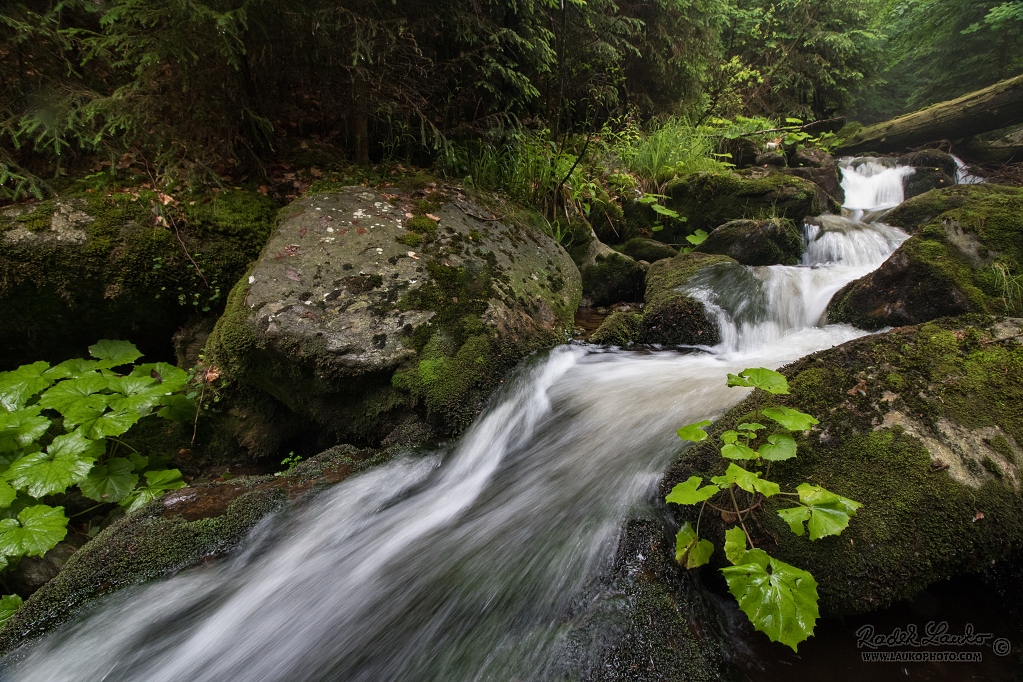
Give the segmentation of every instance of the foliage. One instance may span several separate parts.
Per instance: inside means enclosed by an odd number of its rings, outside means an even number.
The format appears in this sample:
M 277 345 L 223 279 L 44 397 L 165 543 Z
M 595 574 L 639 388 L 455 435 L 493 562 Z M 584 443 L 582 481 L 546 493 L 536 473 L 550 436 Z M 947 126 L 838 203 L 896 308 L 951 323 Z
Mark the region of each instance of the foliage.
M 758 398 L 753 419 L 721 434 L 721 456 L 730 461 L 724 473 L 714 477 L 705 485 L 702 477 L 694 476 L 674 487 L 665 498 L 668 503 L 701 506 L 696 528 L 686 521 L 676 536 L 676 559 L 687 568 L 696 568 L 709 562 L 714 550 L 713 542 L 699 537 L 700 520 L 707 505 L 738 524 L 725 532 L 724 555 L 732 565 L 721 569 L 730 591 L 755 628 L 793 649 L 811 635 L 818 615 L 817 583 L 810 573 L 770 557 L 764 550 L 756 548 L 745 522 L 767 497 L 794 496 L 797 506 L 784 508 L 777 512 L 796 535 L 802 535 L 808 528 L 810 541 L 842 533 L 861 504 L 809 483 L 800 484 L 794 493 L 782 492 L 779 486 L 768 478 L 772 462 L 795 458 L 797 449 L 793 433 L 807 430 L 818 423 L 813 416 L 780 405 L 761 408 Z M 728 374 L 728 386 L 755 388 L 774 396 L 789 393 L 787 379 L 778 372 L 762 368 L 750 368 L 737 375 Z M 677 435 L 684 440 L 700 443 L 708 437 L 705 428 L 712 422 L 702 421 L 679 428 Z M 758 421 L 765 417 L 781 427 L 772 431 Z M 724 502 L 713 502 L 718 497 L 726 497 Z
M 141 355 L 130 342 L 102 340 L 89 348 L 92 359 L 74 359 L 52 366 L 46 362 L 31 363 L 0 375 L 0 517 L 0 569 L 23 556 L 41 556 L 66 537 L 68 520 L 63 508 L 39 503 L 43 497 L 63 494 L 73 486 L 99 505 L 117 503 L 130 512 L 168 491 L 185 486 L 179 470 L 163 468 L 163 462 L 140 453 L 120 439 L 139 420 L 152 415 L 174 419 L 180 412 L 180 392 L 189 378 L 186 372 L 166 363 L 133 364 Z M 0 621 L 13 603 L 11 596 L 0 601 Z M 146 483 L 139 486 L 140 472 Z

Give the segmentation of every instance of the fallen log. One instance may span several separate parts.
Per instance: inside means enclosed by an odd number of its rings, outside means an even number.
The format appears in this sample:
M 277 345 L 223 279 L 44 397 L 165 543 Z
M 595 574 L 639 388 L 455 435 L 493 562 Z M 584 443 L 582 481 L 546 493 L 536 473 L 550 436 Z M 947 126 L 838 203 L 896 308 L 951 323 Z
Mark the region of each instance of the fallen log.
M 856 154 L 870 151 L 883 153 L 898 152 L 931 142 L 962 139 L 1023 122 L 1023 76 L 1018 76 L 952 100 L 935 104 L 925 109 L 861 129 L 848 138 L 835 152 L 841 154 Z

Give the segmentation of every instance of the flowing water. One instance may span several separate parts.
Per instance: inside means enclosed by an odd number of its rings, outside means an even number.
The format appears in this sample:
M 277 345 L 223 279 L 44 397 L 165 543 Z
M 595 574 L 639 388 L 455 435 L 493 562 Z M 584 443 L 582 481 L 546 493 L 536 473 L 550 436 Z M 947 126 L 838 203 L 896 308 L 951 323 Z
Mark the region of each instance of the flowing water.
M 826 304 L 839 287 L 877 267 L 907 236 L 894 228 L 860 220 L 865 213 L 897 203 L 905 170 L 862 164 L 844 169 L 851 217 L 825 216 L 806 225 L 807 252 L 800 267 L 714 268 L 691 284 L 689 292 L 707 302 L 722 326 L 724 342 L 714 348 L 657 352 L 602 351 L 586 345 L 563 346 L 530 361 L 456 445 L 438 451 L 414 453 L 345 481 L 302 508 L 262 523 L 234 558 L 104 598 L 80 618 L 7 660 L 6 680 L 50 682 L 68 681 L 223 682 L 540 680 L 552 664 L 569 602 L 613 555 L 621 524 L 632 506 L 649 497 L 662 471 L 678 451 L 675 427 L 719 415 L 743 397 L 743 390 L 725 387 L 725 374 L 753 366 L 775 367 L 863 334 L 849 326 L 822 326 Z

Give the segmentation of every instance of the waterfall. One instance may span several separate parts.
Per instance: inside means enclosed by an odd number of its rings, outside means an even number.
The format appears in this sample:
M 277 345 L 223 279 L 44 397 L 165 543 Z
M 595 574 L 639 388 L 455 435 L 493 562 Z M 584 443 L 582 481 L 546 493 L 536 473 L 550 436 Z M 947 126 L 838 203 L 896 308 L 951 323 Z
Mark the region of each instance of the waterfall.
M 633 505 L 651 495 L 662 472 L 679 451 L 674 431 L 681 424 L 717 417 L 745 395 L 745 389 L 727 389 L 724 376 L 751 366 L 778 367 L 811 352 L 853 339 L 865 333 L 845 325 L 820 325 L 828 300 L 841 286 L 878 266 L 907 236 L 886 225 L 827 215 L 806 225 L 806 254 L 800 266 L 710 268 L 687 287 L 719 316 L 724 342 L 703 352 L 639 353 L 601 350 L 585 345 L 562 346 L 525 364 L 457 445 L 406 455 L 342 482 L 303 507 L 264 521 L 231 559 L 191 569 L 163 581 L 128 589 L 100 600 L 79 617 L 4 661 L 4 680 L 48 682 L 246 682 L 546 680 L 572 599 L 612 557 L 620 527 Z M 869 162 L 844 166 L 849 207 L 861 211 L 885 207 L 902 193 L 892 184 L 912 170 Z

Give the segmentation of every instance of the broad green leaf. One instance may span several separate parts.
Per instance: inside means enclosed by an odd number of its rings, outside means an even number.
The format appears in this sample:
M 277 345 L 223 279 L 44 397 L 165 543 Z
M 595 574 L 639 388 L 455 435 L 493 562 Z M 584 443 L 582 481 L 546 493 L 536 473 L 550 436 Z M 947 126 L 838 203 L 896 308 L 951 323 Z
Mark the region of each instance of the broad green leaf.
M 17 496 L 17 492 L 5 479 L 0 479 L 0 508 L 7 508 L 13 503 Z
M 721 455 L 727 459 L 738 460 L 750 460 L 755 459 L 759 456 L 756 451 L 741 443 L 725 444 L 721 449 Z
M 848 525 L 850 517 L 855 514 L 857 509 L 862 506 L 860 503 L 833 493 L 819 486 L 804 483 L 796 488 L 801 501 L 809 512 L 807 523 L 811 540 L 816 540 L 822 537 L 840 534 Z M 783 515 L 782 518 L 792 526 L 792 522 Z M 795 513 L 791 511 L 791 516 L 795 519 Z
M 104 393 L 108 386 L 108 378 L 94 373 L 74 379 L 63 380 L 42 394 L 38 404 L 45 408 L 56 410 L 63 415 L 68 426 L 72 426 L 97 417 L 106 409 L 110 396 Z
M 789 525 L 790 529 L 796 536 L 802 536 L 805 530 L 804 523 L 810 519 L 811 513 L 810 508 L 803 506 L 788 508 L 779 510 L 778 515 Z
M 188 383 L 188 372 L 168 363 L 159 362 L 139 365 L 133 369 L 130 376 L 140 376 L 151 377 L 159 383 L 165 394 L 181 390 Z
M 87 437 L 96 439 L 122 435 L 142 417 L 137 411 L 121 410 L 116 412 L 108 412 L 96 417 L 82 421 L 80 429 Z
M 709 235 L 707 232 L 701 229 L 697 229 L 693 234 L 686 236 L 686 241 L 693 245 L 697 246 L 701 244 L 706 240 Z
M 737 431 L 733 430 L 727 430 L 721 434 L 720 439 L 726 444 L 732 444 L 736 443 L 740 435 Z
M 102 340 L 89 347 L 89 354 L 102 362 L 98 364 L 105 367 L 115 367 L 132 363 L 143 355 L 131 342 L 118 340 Z
M 17 451 L 36 441 L 45 434 L 51 423 L 49 419 L 40 415 L 41 406 L 35 405 L 30 407 L 8 412 L 0 412 L 0 453 Z
M 772 394 L 789 394 L 787 380 L 783 375 L 776 371 L 763 368 L 748 368 L 736 375 L 728 374 L 727 386 L 749 387 L 758 388 Z
M 112 411 L 134 411 L 144 415 L 148 414 L 154 406 L 158 405 L 166 396 L 168 392 L 156 379 L 149 376 L 138 376 L 131 375 L 120 377 L 113 377 L 109 379 L 110 389 L 118 394 L 110 398 L 109 404 Z
M 64 361 L 45 372 L 45 376 L 56 380 L 72 378 L 77 378 L 92 372 L 99 368 L 99 363 L 94 360 L 82 359 L 78 358 Z
M 13 617 L 22 604 L 22 598 L 17 595 L 4 595 L 0 600 L 0 628 L 2 628 L 11 617 Z
M 46 505 L 33 505 L 22 510 L 16 519 L 11 518 L 0 520 L 0 554 L 10 557 L 29 556 L 41 556 L 66 537 L 68 519 L 64 514 L 63 507 L 50 507 Z
M 763 424 L 755 423 L 743 423 L 738 425 L 737 429 L 741 431 L 749 431 L 754 432 L 766 428 Z
M 135 452 L 128 455 L 128 458 L 132 465 L 134 471 L 141 471 L 149 465 L 150 458 Z
M 84 480 L 97 457 L 103 454 L 104 443 L 85 438 L 79 431 L 56 437 L 45 452 L 24 455 L 13 462 L 4 476 L 17 489 L 27 491 L 29 495 L 37 498 L 50 494 L 64 492 L 67 488 Z
M 794 650 L 813 633 L 814 626 L 819 615 L 817 585 L 811 574 L 769 556 L 761 550 L 750 550 L 743 555 L 741 564 L 721 569 L 730 591 L 755 628 L 763 632 L 772 640 L 789 646 Z
M 185 396 L 178 394 L 166 396 L 159 403 L 164 406 L 158 410 L 157 415 L 163 418 L 184 423 L 190 423 L 196 418 L 197 410 L 197 406 L 195 402 Z
M 44 374 L 49 367 L 49 363 L 41 361 L 28 365 L 24 365 L 12 371 L 0 373 L 0 405 L 6 411 L 11 412 L 22 408 L 33 395 L 47 388 L 54 382 Z
M 790 459 L 796 456 L 797 448 L 796 442 L 791 434 L 785 433 L 779 433 L 768 436 L 768 442 L 762 445 L 758 450 L 759 456 L 768 461 L 778 461 Z
M 705 420 L 700 422 L 683 426 L 677 430 L 678 437 L 683 440 L 695 442 L 701 442 L 707 438 L 705 427 L 713 423 L 709 420 Z
M 180 470 L 175 469 L 169 470 L 152 471 L 144 473 L 148 484 L 131 492 L 128 496 L 121 500 L 121 504 L 130 512 L 137 510 L 149 502 L 160 497 L 167 491 L 181 488 L 187 485 L 182 479 Z
M 772 406 L 764 409 L 763 414 L 778 423 L 786 429 L 793 431 L 804 431 L 819 423 L 817 419 L 812 416 L 797 410 L 785 407 L 776 407 Z
M 690 523 L 686 522 L 678 532 L 676 536 L 676 561 L 688 569 L 696 568 L 707 563 L 713 552 L 714 547 L 710 541 L 699 539 Z
M 737 526 L 733 526 L 726 531 L 725 536 L 725 540 L 724 551 L 727 559 L 733 564 L 741 563 L 741 559 L 746 552 L 747 544 L 747 539 L 745 533 L 741 527 Z
M 118 502 L 125 498 L 135 487 L 139 481 L 138 475 L 134 473 L 134 466 L 131 461 L 125 458 L 111 458 L 106 465 L 95 464 L 85 480 L 78 485 L 85 496 L 99 502 Z
M 751 472 L 731 462 L 724 475 L 714 477 L 710 480 L 724 488 L 733 484 L 750 493 L 759 492 L 767 498 L 780 493 L 780 486 L 773 482 L 761 478 L 759 473 Z
M 718 486 L 711 485 L 700 488 L 703 478 L 696 476 L 692 476 L 686 481 L 675 485 L 669 494 L 666 496 L 665 501 L 670 503 L 690 505 L 699 503 L 711 498 L 721 490 Z

